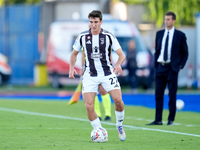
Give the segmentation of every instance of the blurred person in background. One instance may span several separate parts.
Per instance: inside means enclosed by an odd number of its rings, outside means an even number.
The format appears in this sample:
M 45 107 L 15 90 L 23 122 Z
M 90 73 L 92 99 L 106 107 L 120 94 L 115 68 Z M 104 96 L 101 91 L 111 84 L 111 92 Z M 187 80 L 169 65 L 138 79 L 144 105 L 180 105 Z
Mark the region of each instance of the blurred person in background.
M 126 68 L 127 68 L 129 72 L 128 77 L 129 84 L 131 88 L 131 92 L 135 93 L 137 92 L 138 84 L 136 73 L 137 67 L 137 63 L 136 58 L 137 52 L 135 48 L 136 48 L 136 44 L 134 40 L 133 39 L 129 41 L 128 44 L 128 49 L 126 58 L 127 60 L 127 64 Z
M 184 67 L 188 58 L 188 48 L 186 40 L 186 37 L 184 33 L 176 29 L 175 30 L 174 24 L 176 21 L 176 16 L 174 12 L 167 12 L 165 15 L 164 24 L 165 22 L 165 29 L 161 30 L 156 33 L 155 50 L 155 97 L 156 105 L 155 116 L 155 120 L 151 123 L 146 125 L 162 125 L 163 102 L 164 98 L 164 92 L 167 85 L 168 85 L 169 95 L 169 104 L 168 102 L 169 110 L 168 121 L 167 125 L 173 125 L 173 122 L 175 118 L 176 112 L 176 96 L 177 90 L 178 74 L 180 70 Z

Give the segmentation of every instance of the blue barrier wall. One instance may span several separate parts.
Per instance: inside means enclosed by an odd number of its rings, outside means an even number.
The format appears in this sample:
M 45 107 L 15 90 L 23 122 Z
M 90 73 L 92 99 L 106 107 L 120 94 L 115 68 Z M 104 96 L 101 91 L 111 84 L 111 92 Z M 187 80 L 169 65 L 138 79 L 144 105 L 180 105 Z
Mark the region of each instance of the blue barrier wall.
M 0 53 L 5 53 L 4 50 L 4 41 L 5 43 L 4 38 L 4 29 L 5 31 L 4 27 L 4 23 L 5 17 L 4 19 L 5 13 L 4 15 L 5 10 L 6 9 L 2 8 L 0 10 Z
M 8 57 L 9 63 L 12 69 L 12 74 L 10 82 L 12 84 L 30 84 L 34 82 L 34 66 L 36 61 L 39 60 L 38 44 L 39 22 L 40 10 L 40 6 L 18 5 L 12 5 L 14 6 L 9 6 L 5 8 L 1 8 L 0 11 L 0 20 L 4 20 L 0 23 L 0 27 L 3 26 L 7 26 L 8 28 L 7 32 L 4 27 L 2 32 L 0 29 L 1 36 L 0 34 L 0 39 L 6 39 L 2 41 L 0 43 L 0 49 L 4 49 L 0 51 L 1 52 L 2 52 Z

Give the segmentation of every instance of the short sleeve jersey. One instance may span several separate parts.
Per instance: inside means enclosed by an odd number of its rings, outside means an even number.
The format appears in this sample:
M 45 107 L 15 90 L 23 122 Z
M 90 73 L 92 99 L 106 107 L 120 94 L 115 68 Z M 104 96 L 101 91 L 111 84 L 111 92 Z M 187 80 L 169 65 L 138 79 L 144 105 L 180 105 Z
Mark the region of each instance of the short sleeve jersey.
M 109 75 L 113 73 L 113 69 L 110 58 L 112 48 L 115 51 L 120 48 L 121 48 L 118 41 L 114 35 L 107 31 L 103 29 L 102 28 L 100 34 L 96 35 L 92 35 L 90 30 L 83 32 L 78 36 L 73 46 L 73 49 L 77 51 L 81 51 L 82 47 L 84 49 L 85 57 L 85 71 L 84 75 L 89 76 L 105 76 Z

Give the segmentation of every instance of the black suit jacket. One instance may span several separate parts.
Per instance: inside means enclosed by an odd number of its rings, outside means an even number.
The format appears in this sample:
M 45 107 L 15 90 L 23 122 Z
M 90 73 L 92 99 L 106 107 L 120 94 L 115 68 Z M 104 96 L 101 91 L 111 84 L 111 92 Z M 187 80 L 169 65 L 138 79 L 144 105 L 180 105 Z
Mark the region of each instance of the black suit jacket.
M 186 37 L 184 33 L 180 31 L 175 29 L 172 42 L 171 55 L 171 64 L 170 62 L 172 69 L 176 72 L 180 72 L 178 71 L 184 67 L 188 57 L 188 48 L 186 40 Z M 166 30 L 161 30 L 156 33 L 155 50 L 155 70 L 157 69 L 159 62 L 158 64 L 157 60 L 160 54 L 161 50 L 162 43 L 162 39 L 164 35 L 164 31 Z

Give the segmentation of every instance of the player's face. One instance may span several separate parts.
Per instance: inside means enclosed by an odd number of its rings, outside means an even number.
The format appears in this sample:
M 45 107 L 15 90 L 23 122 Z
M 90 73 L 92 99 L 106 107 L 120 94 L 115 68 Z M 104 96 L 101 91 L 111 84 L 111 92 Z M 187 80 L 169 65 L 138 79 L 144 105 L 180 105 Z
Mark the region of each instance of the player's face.
M 166 15 L 165 18 L 164 22 L 166 27 L 168 30 L 172 28 L 175 22 L 176 21 L 172 19 L 172 16 Z
M 101 25 L 103 21 L 102 20 L 100 21 L 101 20 L 97 17 L 94 18 L 90 17 L 89 20 L 89 26 L 91 30 L 92 34 L 99 34 L 101 30 Z

